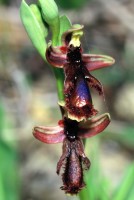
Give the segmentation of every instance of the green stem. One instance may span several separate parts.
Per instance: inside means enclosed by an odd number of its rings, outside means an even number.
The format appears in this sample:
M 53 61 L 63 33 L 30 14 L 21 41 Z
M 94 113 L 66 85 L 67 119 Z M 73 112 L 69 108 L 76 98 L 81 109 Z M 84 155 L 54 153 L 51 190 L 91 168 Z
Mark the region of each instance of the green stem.
M 63 94 L 64 86 L 64 78 L 63 69 L 57 69 L 53 67 L 54 73 L 56 78 L 56 82 L 58 94 L 58 97 L 59 101 L 64 101 L 64 92 Z
M 79 199 L 82 200 L 89 200 L 88 193 L 88 189 L 86 188 L 82 190 L 79 194 Z

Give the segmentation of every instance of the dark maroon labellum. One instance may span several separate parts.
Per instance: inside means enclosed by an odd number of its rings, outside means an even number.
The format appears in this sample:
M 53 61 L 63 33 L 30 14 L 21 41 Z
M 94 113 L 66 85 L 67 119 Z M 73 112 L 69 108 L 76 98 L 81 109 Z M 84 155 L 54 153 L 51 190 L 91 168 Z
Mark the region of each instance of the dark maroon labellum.
M 83 168 L 82 163 L 84 164 L 85 168 L 85 169 L 89 169 L 90 165 L 90 163 L 89 159 L 85 156 L 83 146 L 82 141 L 78 138 L 73 141 L 71 141 L 66 138 L 63 143 L 63 153 L 57 165 L 57 173 L 59 174 L 61 167 L 64 166 L 64 170 L 62 175 L 63 185 L 60 189 L 65 190 L 65 193 L 68 193 L 73 195 L 78 193 L 85 185 L 83 178 Z

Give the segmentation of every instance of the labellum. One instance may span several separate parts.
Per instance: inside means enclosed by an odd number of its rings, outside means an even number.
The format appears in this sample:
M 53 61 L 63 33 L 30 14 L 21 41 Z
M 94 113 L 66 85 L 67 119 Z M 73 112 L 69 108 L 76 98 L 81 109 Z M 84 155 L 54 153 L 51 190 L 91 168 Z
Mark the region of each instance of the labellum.
M 89 159 L 85 156 L 82 141 L 78 138 L 72 141 L 71 139 L 71 141 L 66 138 L 63 142 L 63 153 L 57 165 L 57 173 L 59 174 L 61 166 L 64 166 L 64 170 L 62 175 L 63 185 L 60 189 L 65 190 L 65 193 L 73 194 L 77 194 L 85 185 L 83 178 L 83 168 L 82 164 L 84 164 L 85 168 L 85 169 L 89 169 L 90 165 L 90 163 Z

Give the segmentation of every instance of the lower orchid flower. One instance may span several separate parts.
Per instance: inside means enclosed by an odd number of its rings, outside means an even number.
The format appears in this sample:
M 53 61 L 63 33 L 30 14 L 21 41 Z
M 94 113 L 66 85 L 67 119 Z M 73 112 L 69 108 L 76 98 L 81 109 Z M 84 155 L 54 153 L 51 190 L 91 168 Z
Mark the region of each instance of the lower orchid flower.
M 63 185 L 60 189 L 65 190 L 65 193 L 73 194 L 77 194 L 85 185 L 83 178 L 83 172 L 84 168 L 85 170 L 89 169 L 90 165 L 90 161 L 86 156 L 84 152 L 83 144 L 81 139 L 88 138 L 96 135 L 103 131 L 108 125 L 110 122 L 110 117 L 108 113 L 106 113 L 99 116 L 97 116 L 89 120 L 80 122 L 65 117 L 61 120 L 59 121 L 58 126 L 50 127 L 48 127 L 38 126 L 34 128 L 33 133 L 34 137 L 43 142 L 48 144 L 52 144 L 59 143 L 63 142 L 63 152 L 57 165 L 57 173 L 59 174 L 62 166 L 64 171 L 62 175 Z

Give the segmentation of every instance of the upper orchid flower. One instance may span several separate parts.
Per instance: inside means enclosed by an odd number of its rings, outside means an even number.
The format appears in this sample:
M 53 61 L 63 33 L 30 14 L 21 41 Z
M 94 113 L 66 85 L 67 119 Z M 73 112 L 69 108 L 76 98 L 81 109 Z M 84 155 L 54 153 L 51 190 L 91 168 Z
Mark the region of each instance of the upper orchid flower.
M 64 85 L 64 90 L 65 102 L 63 105 L 60 101 L 59 104 L 66 107 L 67 112 L 69 118 L 75 120 L 80 121 L 85 120 L 97 114 L 98 111 L 94 109 L 90 92 L 91 87 L 95 88 L 99 93 L 99 94 L 103 94 L 103 89 L 101 84 L 96 78 L 92 76 L 89 72 L 90 71 L 109 66 L 114 63 L 114 59 L 108 56 L 91 54 L 82 54 L 82 50 L 80 40 L 80 38 L 83 34 L 83 26 L 76 25 L 62 35 L 63 46 L 57 47 L 53 47 L 50 43 L 47 49 L 46 54 L 47 61 L 55 67 L 62 68 L 64 69 L 65 78 Z
M 63 186 L 60 188 L 63 190 L 67 193 L 73 194 L 77 194 L 85 185 L 83 178 L 83 169 L 89 169 L 90 165 L 90 161 L 86 156 L 84 152 L 84 150 L 81 138 L 88 138 L 96 135 L 103 131 L 108 125 L 110 122 L 110 117 L 108 113 L 104 114 L 89 120 L 85 122 L 77 122 L 79 121 L 69 119 L 64 116 L 63 120 L 60 120 L 58 126 L 52 127 L 45 127 L 41 126 L 35 127 L 33 131 L 33 135 L 39 140 L 45 143 L 50 144 L 58 143 L 63 142 L 63 152 L 57 165 L 57 172 L 59 175 L 61 167 L 64 167 L 64 171 L 62 177 L 63 182 Z

